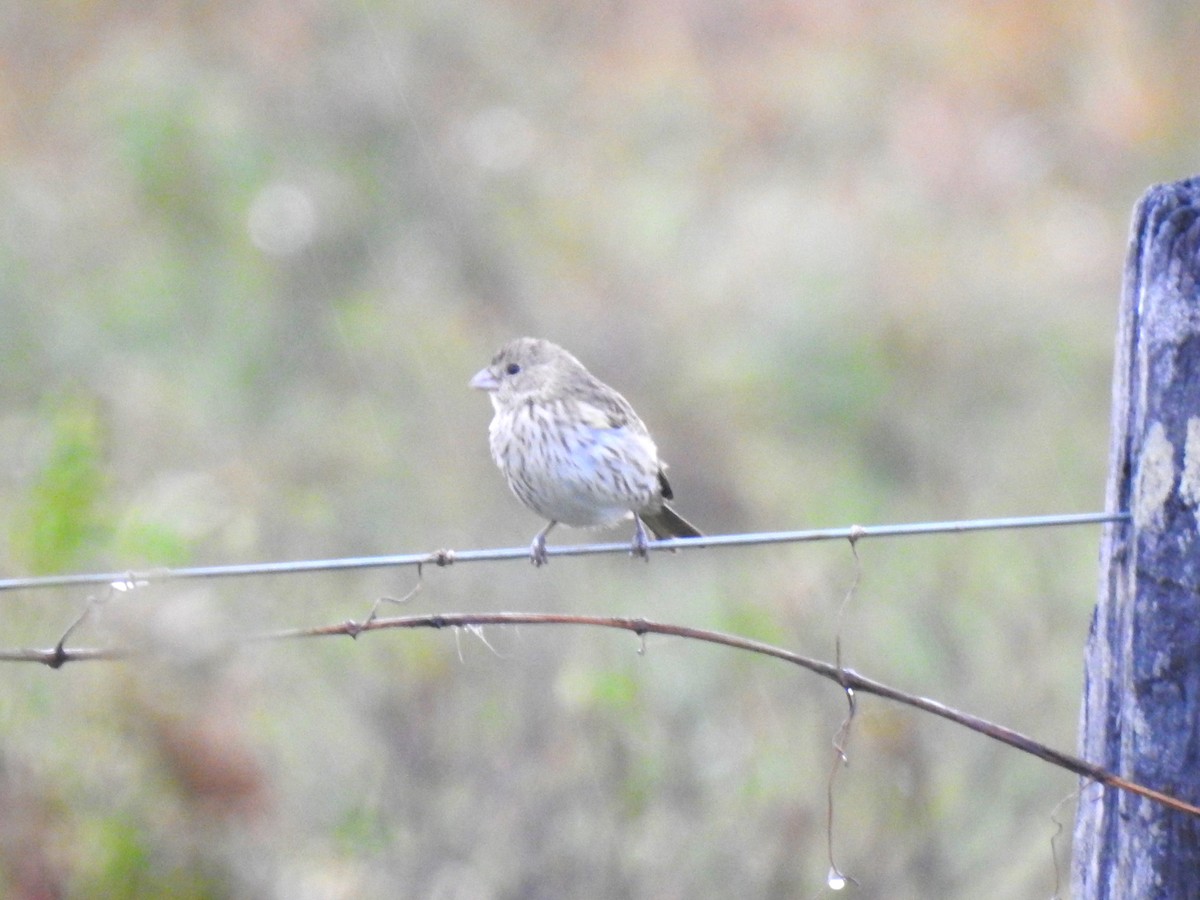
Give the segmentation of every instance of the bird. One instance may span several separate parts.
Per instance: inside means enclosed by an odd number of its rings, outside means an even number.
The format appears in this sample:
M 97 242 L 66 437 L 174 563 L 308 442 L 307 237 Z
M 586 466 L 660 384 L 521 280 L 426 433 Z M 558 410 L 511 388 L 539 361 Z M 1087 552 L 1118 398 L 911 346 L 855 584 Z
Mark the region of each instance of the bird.
M 647 528 L 657 539 L 702 536 L 701 532 L 677 513 L 668 502 L 675 498 L 654 440 L 632 406 L 621 394 L 591 374 L 575 356 L 551 341 L 524 336 L 504 344 L 488 364 L 471 378 L 468 386 L 487 392 L 495 412 L 489 427 L 490 453 L 517 499 L 548 522 L 530 544 L 530 561 L 539 567 L 547 563 L 546 536 L 559 524 L 577 527 L 611 526 L 632 517 L 634 524 L 630 555 L 648 560 Z

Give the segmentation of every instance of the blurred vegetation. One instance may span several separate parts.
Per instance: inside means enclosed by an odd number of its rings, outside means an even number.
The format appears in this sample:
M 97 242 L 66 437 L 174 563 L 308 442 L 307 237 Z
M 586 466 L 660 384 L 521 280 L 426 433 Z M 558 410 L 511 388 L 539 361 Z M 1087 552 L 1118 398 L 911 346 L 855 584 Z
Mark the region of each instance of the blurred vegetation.
M 24 509 L 18 510 L 13 537 L 15 562 L 33 573 L 43 574 L 69 570 L 89 561 L 88 551 L 106 543 L 111 537 L 106 526 L 108 519 L 102 507 L 105 490 L 105 480 L 100 423 L 96 411 L 82 401 L 68 402 L 50 418 L 53 434 L 42 468 L 34 477 Z
M 528 2 L 24 4 L 0 20 L 0 521 L 5 575 L 525 544 L 539 525 L 508 495 L 485 450 L 489 405 L 465 384 L 504 339 L 527 332 L 560 341 L 632 400 L 658 437 L 683 513 L 711 532 L 1091 510 L 1103 503 L 1112 339 L 1129 210 L 1147 184 L 1194 173 L 1196 19 L 1183 4 L 695 2 L 580 5 Z M 843 704 L 831 686 L 770 663 L 698 645 L 558 629 L 457 634 L 389 634 L 219 653 L 222 634 L 360 618 L 378 595 L 407 593 L 411 572 L 327 575 L 155 587 L 108 599 L 77 640 L 154 648 L 138 663 L 8 668 L 0 706 L 0 808 L 0 894 L 7 896 L 566 897 L 818 896 L 825 882 L 825 781 Z M 1083 529 L 864 543 L 862 586 L 839 620 L 855 564 L 844 545 L 657 555 L 647 567 L 616 557 L 430 571 L 412 610 L 543 609 L 636 615 L 755 635 L 828 659 L 839 622 L 848 665 L 1072 749 L 1083 648 L 1095 587 L 1096 531 Z M 837 785 L 836 854 L 857 898 L 1048 896 L 1055 876 L 1050 847 L 1076 779 L 945 725 L 866 698 Z M 70 590 L 3 597 L 4 646 L 51 645 L 87 598 Z

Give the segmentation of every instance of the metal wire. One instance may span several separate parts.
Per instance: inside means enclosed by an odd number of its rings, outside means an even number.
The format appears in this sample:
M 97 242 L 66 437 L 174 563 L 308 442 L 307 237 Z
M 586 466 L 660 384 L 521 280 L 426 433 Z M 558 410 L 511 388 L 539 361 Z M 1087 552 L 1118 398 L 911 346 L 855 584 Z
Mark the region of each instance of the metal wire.
M 161 568 L 138 571 L 43 576 L 0 579 L 0 591 L 104 585 L 123 590 L 163 581 L 294 574 L 374 568 L 423 566 L 528 559 L 528 547 L 456 551 L 442 550 L 426 553 L 173 568 Z M 1129 521 L 1129 513 L 1083 513 L 1070 514 L 848 527 L 794 531 L 733 534 L 652 541 L 648 548 L 653 551 L 723 547 L 736 547 L 835 540 L 858 540 L 874 538 L 1102 524 Z M 629 552 L 629 542 L 547 547 L 548 556 L 579 556 Z

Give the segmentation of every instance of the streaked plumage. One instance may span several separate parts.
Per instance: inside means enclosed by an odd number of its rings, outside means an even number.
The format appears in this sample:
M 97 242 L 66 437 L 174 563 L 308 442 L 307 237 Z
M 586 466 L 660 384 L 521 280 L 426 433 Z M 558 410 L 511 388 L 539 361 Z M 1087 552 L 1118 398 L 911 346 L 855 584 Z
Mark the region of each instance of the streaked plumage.
M 646 525 L 657 538 L 700 536 L 700 532 L 684 520 L 665 502 L 674 498 L 655 444 L 646 428 L 625 398 L 595 377 L 571 353 L 548 341 L 522 337 L 503 346 L 488 366 L 472 377 L 471 386 L 488 392 L 495 412 L 489 430 L 491 453 L 515 495 L 528 507 L 550 522 L 535 538 L 529 551 L 534 565 L 546 563 L 545 537 L 557 523 L 580 527 L 613 525 L 632 516 L 636 527 L 631 552 L 647 558 Z

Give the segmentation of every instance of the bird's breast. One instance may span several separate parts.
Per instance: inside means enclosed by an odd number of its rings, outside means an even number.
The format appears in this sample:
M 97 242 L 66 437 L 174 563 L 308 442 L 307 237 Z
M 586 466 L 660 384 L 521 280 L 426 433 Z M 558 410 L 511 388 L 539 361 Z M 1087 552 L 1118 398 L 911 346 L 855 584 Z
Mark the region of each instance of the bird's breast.
M 599 428 L 571 416 L 567 405 L 525 403 L 507 410 L 498 410 L 489 429 L 491 454 L 518 498 L 545 518 L 576 526 L 610 525 L 636 511 L 655 506 L 662 500 L 659 479 L 660 466 L 655 445 L 647 435 L 624 428 Z

